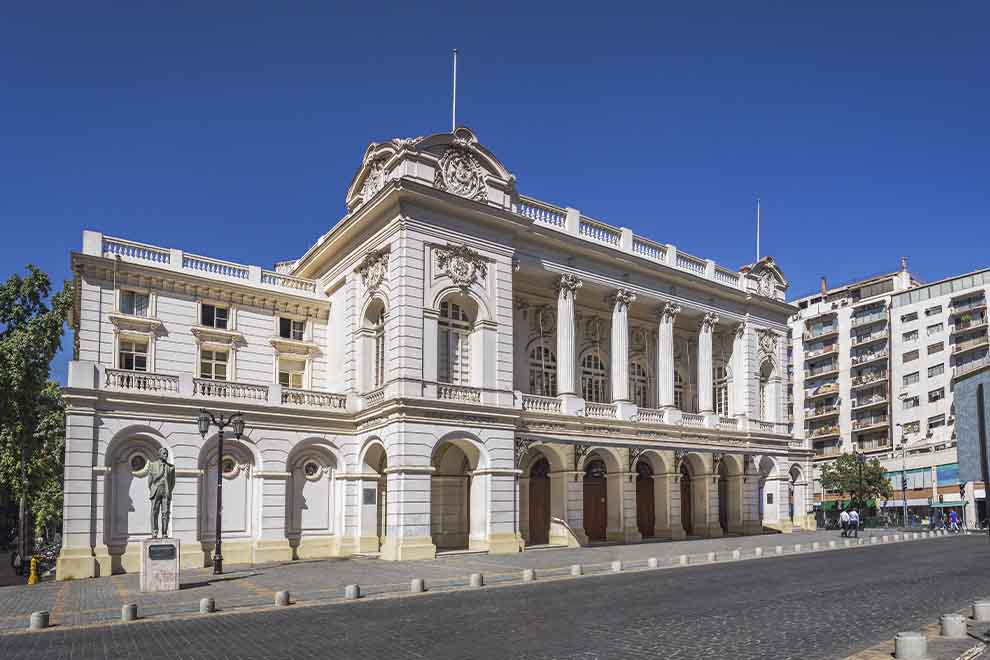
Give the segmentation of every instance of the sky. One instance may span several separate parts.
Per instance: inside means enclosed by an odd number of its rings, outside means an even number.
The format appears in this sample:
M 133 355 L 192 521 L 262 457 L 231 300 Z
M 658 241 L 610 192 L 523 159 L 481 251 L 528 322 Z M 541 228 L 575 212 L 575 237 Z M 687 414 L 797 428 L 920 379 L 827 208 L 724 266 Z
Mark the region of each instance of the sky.
M 8 2 L 0 22 L 0 278 L 36 263 L 58 282 L 69 277 L 69 252 L 80 249 L 83 229 L 263 267 L 298 256 L 343 216 L 345 192 L 369 142 L 448 131 L 451 123 L 451 49 L 459 48 L 458 117 L 517 177 L 519 192 L 558 204 L 734 268 L 755 258 L 755 198 L 762 198 L 762 254 L 774 256 L 791 283 L 789 298 L 812 293 L 824 274 L 831 284 L 898 269 L 902 255 L 915 275 L 927 282 L 990 265 L 990 129 L 990 5 L 984 2 L 680 3 L 450 3 L 240 2 Z M 72 341 L 67 333 L 52 375 L 63 382 Z

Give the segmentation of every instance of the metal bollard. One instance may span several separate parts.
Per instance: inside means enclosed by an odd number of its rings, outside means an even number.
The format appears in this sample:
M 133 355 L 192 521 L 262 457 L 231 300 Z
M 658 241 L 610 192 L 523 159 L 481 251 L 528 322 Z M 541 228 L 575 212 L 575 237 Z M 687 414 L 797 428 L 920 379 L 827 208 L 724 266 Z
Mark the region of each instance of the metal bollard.
M 212 598 L 201 598 L 199 605 L 199 610 L 202 614 L 215 612 L 215 600 Z
M 990 622 L 990 600 L 982 600 L 976 601 L 972 604 L 972 613 L 973 619 L 977 622 Z
M 410 583 L 410 593 L 421 593 L 426 591 L 425 581 L 420 578 L 413 578 Z
M 652 569 L 656 569 L 659 568 L 659 562 L 658 558 L 654 557 L 652 557 L 648 559 L 648 568 Z
M 470 586 L 475 588 L 484 586 L 484 579 L 482 574 L 478 573 L 474 573 L 470 575 Z
M 525 569 L 522 573 L 522 578 L 523 582 L 530 582 L 535 581 L 536 577 L 535 569 Z
M 583 572 L 582 566 L 579 564 L 575 564 L 570 567 L 570 572 L 571 576 L 582 576 Z
M 741 558 L 741 551 L 740 549 L 736 549 L 732 551 L 732 559 L 735 560 L 740 560 Z
M 50 619 L 50 615 L 48 611 L 39 611 L 31 613 L 30 617 L 29 630 L 39 630 L 49 627 Z
M 611 562 L 611 571 L 615 573 L 620 573 L 623 569 L 622 562 L 618 560 Z
M 350 600 L 355 600 L 360 598 L 360 589 L 359 585 L 355 584 L 345 585 L 345 599 Z
M 941 616 L 940 621 L 940 636 L 948 638 L 963 638 L 967 637 L 967 625 L 965 617 L 960 614 L 946 614 Z
M 679 564 L 682 565 L 687 565 L 688 563 L 688 558 L 686 554 L 681 554 L 678 559 Z
M 275 595 L 275 606 L 288 606 L 290 603 L 290 593 L 286 590 L 278 591 Z
M 763 548 L 759 547 L 756 547 L 754 551 L 754 556 L 755 558 L 759 558 L 763 556 Z
M 137 620 L 138 616 L 138 609 L 137 604 L 133 603 L 123 604 L 121 611 L 121 622 L 129 622 Z
M 927 651 L 927 638 L 920 632 L 914 631 L 897 633 L 894 638 L 895 646 L 895 660 L 927 660 L 928 656 Z

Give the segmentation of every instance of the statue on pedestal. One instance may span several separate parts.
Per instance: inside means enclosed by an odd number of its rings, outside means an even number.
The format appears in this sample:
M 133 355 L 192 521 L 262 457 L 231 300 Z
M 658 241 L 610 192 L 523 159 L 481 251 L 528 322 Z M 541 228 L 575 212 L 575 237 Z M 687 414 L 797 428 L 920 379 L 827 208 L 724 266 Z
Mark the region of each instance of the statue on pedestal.
M 159 519 L 161 523 L 161 537 L 167 538 L 172 494 L 175 482 L 175 466 L 167 461 L 168 455 L 168 449 L 162 448 L 159 451 L 159 459 L 151 462 L 148 468 L 148 476 L 149 496 L 152 503 L 151 512 L 151 525 L 153 538 L 159 538 Z

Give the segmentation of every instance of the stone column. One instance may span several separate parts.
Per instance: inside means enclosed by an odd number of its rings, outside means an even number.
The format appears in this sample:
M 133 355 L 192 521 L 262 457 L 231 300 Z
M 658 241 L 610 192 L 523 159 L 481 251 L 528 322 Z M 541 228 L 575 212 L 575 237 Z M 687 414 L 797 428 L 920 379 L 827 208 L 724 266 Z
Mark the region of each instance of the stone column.
M 714 413 L 713 398 L 713 379 L 712 336 L 715 327 L 718 322 L 718 316 L 713 313 L 706 313 L 699 322 L 698 348 L 698 388 L 699 414 L 710 415 Z
M 734 335 L 732 355 L 732 414 L 738 418 L 748 417 L 749 386 L 751 380 L 746 376 L 750 371 L 747 366 L 749 361 L 746 352 L 747 344 L 746 340 L 747 324 L 743 322 L 737 325 Z M 742 424 L 739 428 L 746 428 Z
M 658 317 L 657 375 L 658 391 L 658 406 L 665 411 L 665 420 L 669 422 L 666 418 L 669 413 L 675 410 L 675 373 L 673 340 L 674 334 L 674 322 L 677 315 L 681 310 L 681 306 L 668 302 L 660 306 L 657 313 Z
M 613 307 L 611 331 L 611 379 L 612 399 L 617 407 L 617 415 L 619 419 L 631 419 L 636 413 L 636 407 L 631 403 L 629 393 L 629 349 L 628 310 L 630 304 L 636 300 L 636 296 L 627 290 L 621 289 L 605 300 Z
M 576 396 L 577 392 L 575 378 L 576 363 L 575 348 L 575 301 L 577 290 L 583 286 L 583 281 L 572 275 L 562 275 L 556 286 L 558 295 L 557 304 L 557 392 L 558 396 Z
M 70 410 L 66 415 L 65 440 L 65 492 L 63 510 L 63 542 L 57 562 L 57 580 L 97 577 L 101 572 L 94 557 L 94 546 L 97 541 L 96 527 L 97 522 L 93 504 L 97 479 L 102 477 L 97 473 L 94 447 L 98 446 L 99 433 L 93 410 Z M 82 363 L 87 365 L 91 372 L 90 381 L 95 370 L 89 363 Z M 104 470 L 102 474 L 108 474 L 110 470 Z

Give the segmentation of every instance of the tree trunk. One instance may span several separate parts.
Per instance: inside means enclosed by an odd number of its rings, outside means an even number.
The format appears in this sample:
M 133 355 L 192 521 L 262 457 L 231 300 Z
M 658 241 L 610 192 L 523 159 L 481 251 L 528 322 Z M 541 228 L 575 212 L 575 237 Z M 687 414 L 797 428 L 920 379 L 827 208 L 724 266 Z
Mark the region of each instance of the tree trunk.
M 21 557 L 22 567 L 26 565 L 27 561 L 29 545 L 28 540 L 28 531 L 27 490 L 28 486 L 27 471 L 27 444 L 22 440 L 20 469 L 21 473 L 21 490 L 19 502 L 18 539 L 18 551 Z

